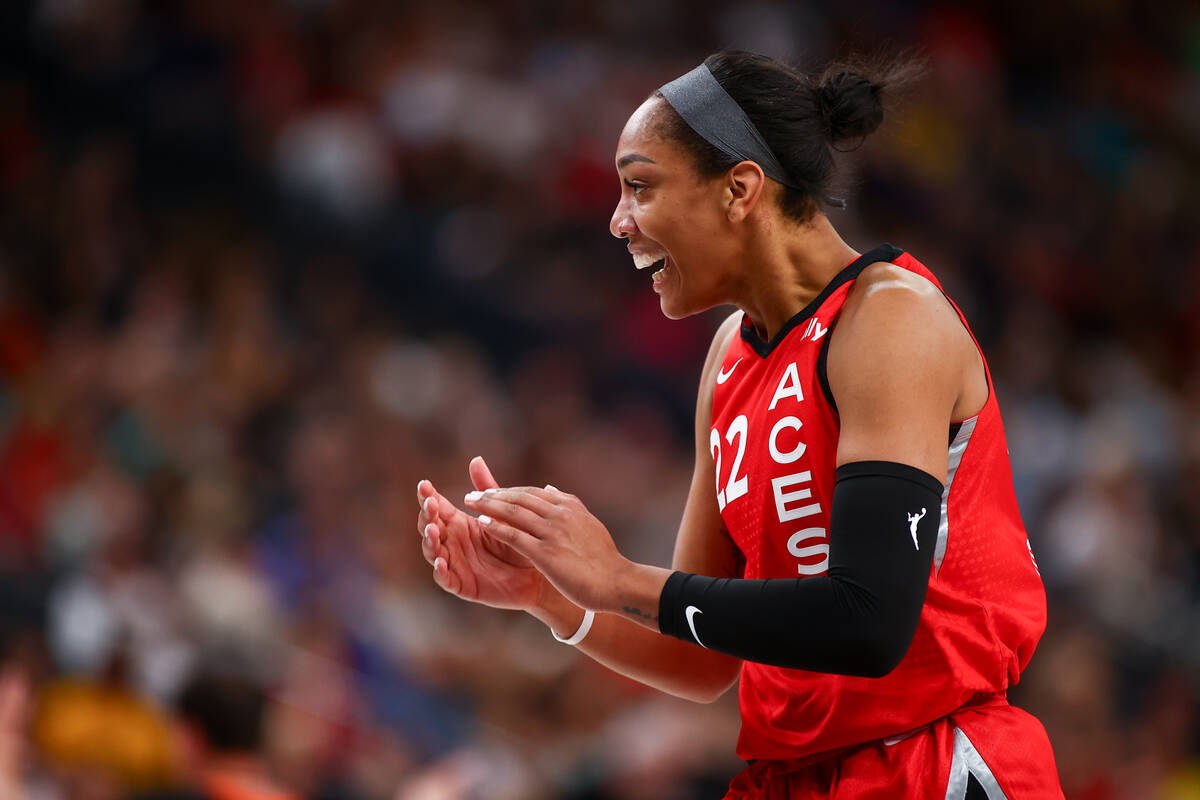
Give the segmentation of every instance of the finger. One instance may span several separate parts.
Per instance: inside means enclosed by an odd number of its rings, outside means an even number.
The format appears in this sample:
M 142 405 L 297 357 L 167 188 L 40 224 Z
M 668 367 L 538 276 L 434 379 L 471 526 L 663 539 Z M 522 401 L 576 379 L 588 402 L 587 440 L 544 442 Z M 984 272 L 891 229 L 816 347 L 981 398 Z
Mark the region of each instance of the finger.
M 418 532 L 422 532 L 426 524 L 433 522 L 442 525 L 459 513 L 461 513 L 459 508 L 443 494 L 438 491 L 428 480 L 420 482 L 427 486 L 427 493 L 421 493 L 421 484 L 418 485 L 421 498 L 421 510 L 418 517 Z
M 417 520 L 417 530 L 419 535 L 422 534 L 424 527 L 429 521 L 424 509 L 424 504 L 427 496 L 426 489 L 427 481 L 423 479 L 417 483 L 417 501 L 419 510 Z
M 462 584 L 458 576 L 450 570 L 446 558 L 440 556 L 434 559 L 433 570 L 435 582 L 444 590 L 456 596 L 461 596 Z
M 427 525 L 433 521 L 428 506 L 429 503 L 432 498 L 427 498 L 423 504 L 418 514 L 416 524 L 416 528 L 419 535 L 424 536 L 424 532 Z
M 434 575 L 438 580 L 438 585 L 456 597 L 463 597 L 462 577 L 457 575 L 455 571 L 450 569 L 450 563 L 443 556 L 433 560 L 433 569 Z
M 482 456 L 477 456 L 470 461 L 469 466 L 469 473 L 474 487 L 478 490 L 484 490 L 500 487 Z
M 555 504 L 562 505 L 573 502 L 578 502 L 578 497 L 570 493 L 561 490 L 551 484 L 547 484 L 545 487 L 540 489 L 535 487 L 529 490 L 535 495 Z
M 479 508 L 481 503 L 489 501 L 501 501 L 520 506 L 527 509 L 542 518 L 548 518 L 556 511 L 556 504 L 547 499 L 545 491 L 531 487 L 507 487 L 481 492 L 477 491 L 468 493 L 464 499 L 465 504 L 472 508 Z
M 442 526 L 437 523 L 429 523 L 423 532 L 426 539 L 435 551 L 440 551 L 449 547 L 445 532 Z
M 445 555 L 442 551 L 441 542 L 440 531 L 437 525 L 431 523 L 426 526 L 423 532 L 421 547 L 422 554 L 426 561 L 432 566 L 435 558 L 439 555 Z
M 578 499 L 573 495 L 562 491 L 550 484 L 547 484 L 544 488 L 538 487 L 514 487 L 514 490 L 519 491 L 540 499 L 552 505 L 560 506 L 570 501 Z
M 417 497 L 420 508 L 418 515 L 417 528 L 419 534 L 428 523 L 438 521 L 439 503 L 440 495 L 429 480 L 420 480 L 417 486 Z
M 513 527 L 540 538 L 547 534 L 547 517 L 523 504 L 505 500 L 496 493 L 483 493 L 476 499 L 467 502 L 468 507 L 480 515 L 500 520 Z M 547 515 L 551 512 L 547 510 Z
M 487 515 L 480 515 L 479 520 L 480 524 L 485 532 L 497 541 L 507 545 L 536 564 L 536 554 L 540 552 L 541 542 L 534 536 L 524 531 L 514 527 L 501 520 L 492 518 Z

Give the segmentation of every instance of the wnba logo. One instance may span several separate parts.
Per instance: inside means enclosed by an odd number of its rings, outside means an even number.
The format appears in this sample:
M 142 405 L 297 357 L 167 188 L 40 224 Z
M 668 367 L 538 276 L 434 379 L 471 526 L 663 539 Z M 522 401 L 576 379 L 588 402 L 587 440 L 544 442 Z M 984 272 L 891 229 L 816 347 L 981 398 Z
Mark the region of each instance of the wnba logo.
M 917 536 L 917 526 L 919 522 L 926 514 L 926 508 L 922 508 L 919 513 L 908 513 L 907 517 L 910 528 L 910 533 L 914 543 L 914 547 L 919 551 L 919 546 Z

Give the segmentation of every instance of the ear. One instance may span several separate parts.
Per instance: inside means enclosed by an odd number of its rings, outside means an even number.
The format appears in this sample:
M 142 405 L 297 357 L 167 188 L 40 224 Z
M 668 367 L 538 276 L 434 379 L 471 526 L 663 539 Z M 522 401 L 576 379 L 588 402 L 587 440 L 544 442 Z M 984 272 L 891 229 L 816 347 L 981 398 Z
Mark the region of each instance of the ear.
M 749 216 L 763 195 L 766 179 L 761 167 L 753 161 L 742 161 L 731 168 L 727 174 L 727 213 L 731 222 L 740 222 Z

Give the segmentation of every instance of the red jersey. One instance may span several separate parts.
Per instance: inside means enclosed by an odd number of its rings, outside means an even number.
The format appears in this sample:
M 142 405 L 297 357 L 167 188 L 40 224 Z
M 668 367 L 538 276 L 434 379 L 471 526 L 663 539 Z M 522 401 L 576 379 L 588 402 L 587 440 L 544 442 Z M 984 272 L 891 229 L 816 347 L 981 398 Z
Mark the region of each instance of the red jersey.
M 1018 510 L 1002 423 L 989 373 L 987 402 L 977 415 L 953 424 L 949 433 L 948 469 L 934 558 L 920 620 L 912 645 L 898 667 L 882 678 L 862 678 L 744 663 L 740 683 L 741 733 L 737 752 L 744 759 L 795 759 L 912 731 L 985 696 L 1004 693 L 1025 668 L 1046 625 L 1045 594 Z M 843 303 L 859 272 L 874 263 L 887 260 L 942 287 L 928 269 L 899 249 L 885 245 L 857 258 L 767 344 L 747 321 L 726 352 L 715 384 L 710 445 L 715 464 L 718 502 L 725 525 L 745 558 L 744 578 L 792 578 L 825 574 L 828 563 L 830 517 L 840 422 L 824 376 L 825 349 Z

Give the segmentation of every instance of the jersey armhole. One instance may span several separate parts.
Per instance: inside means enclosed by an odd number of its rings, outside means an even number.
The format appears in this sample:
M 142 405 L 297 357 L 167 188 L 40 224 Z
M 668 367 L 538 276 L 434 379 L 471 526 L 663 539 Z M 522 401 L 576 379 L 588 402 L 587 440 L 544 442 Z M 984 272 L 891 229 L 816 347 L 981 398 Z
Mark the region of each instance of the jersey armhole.
M 933 284 L 958 317 L 959 322 L 973 344 L 983 366 L 987 391 L 987 397 L 979 411 L 963 420 L 951 421 L 949 439 L 951 443 L 964 423 L 981 415 L 993 398 L 995 391 L 989 365 L 977 338 L 971 329 L 962 311 L 937 281 L 910 268 L 910 271 Z M 829 347 L 840 312 L 840 307 L 837 314 L 830 322 L 827 331 L 821 343 L 816 364 L 817 377 L 823 396 L 836 416 L 840 417 L 827 374 L 827 363 Z M 885 260 L 898 266 L 895 257 L 890 257 Z M 908 254 L 897 249 L 895 255 Z
M 827 374 L 827 362 L 829 346 L 836 321 L 836 317 L 830 324 L 820 347 L 816 365 L 817 378 L 825 399 L 836 416 L 838 411 L 829 382 Z
M 816 366 L 817 378 L 823 395 L 835 415 L 839 415 L 829 382 L 827 372 L 827 361 L 829 346 L 836 321 L 836 317 L 831 323 L 819 350 Z M 990 399 L 992 391 L 991 378 L 986 361 L 978 344 L 962 316 L 961 312 L 958 312 L 960 320 L 979 352 L 984 367 Z M 952 421 L 949 430 L 948 440 L 951 445 L 963 425 L 969 419 L 976 418 L 982 413 L 982 409 L 977 414 L 964 420 Z M 946 296 L 952 307 L 957 312 L 957 306 Z

